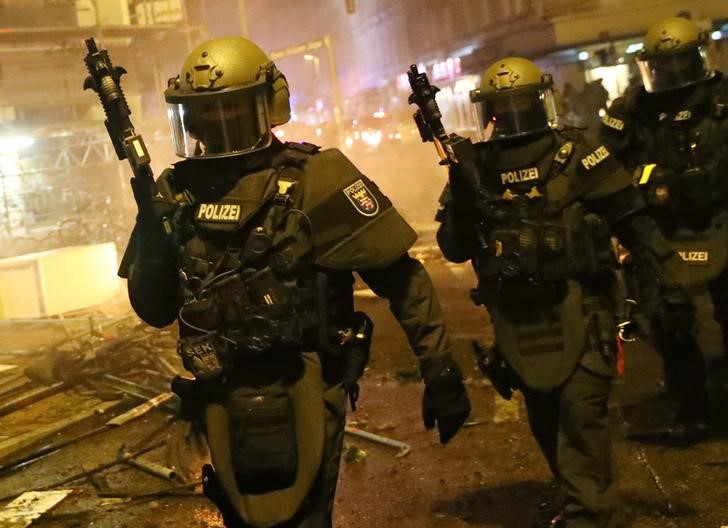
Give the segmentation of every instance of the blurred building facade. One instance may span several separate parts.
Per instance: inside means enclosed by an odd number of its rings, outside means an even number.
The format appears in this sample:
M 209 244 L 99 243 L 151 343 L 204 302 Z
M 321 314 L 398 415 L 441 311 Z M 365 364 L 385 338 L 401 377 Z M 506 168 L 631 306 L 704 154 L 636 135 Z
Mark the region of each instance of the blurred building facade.
M 146 140 L 158 169 L 171 161 L 165 110 L 161 93 L 188 51 L 207 35 L 204 17 L 207 2 L 200 0 L 3 0 L 0 4 L 0 247 L 4 256 L 60 246 L 114 240 L 123 243 L 128 234 L 128 224 L 134 217 L 128 184 L 130 172 L 125 162 L 118 161 L 103 124 L 104 115 L 96 94 L 81 89 L 87 73 L 83 61 L 86 51 L 84 39 L 94 36 L 99 48 L 107 48 L 114 64 L 123 66 L 129 73 L 122 78 L 122 86 L 132 111 L 133 122 Z
M 114 216 L 129 204 L 128 168 L 117 160 L 102 124 L 103 114 L 94 94 L 80 89 L 85 76 L 83 39 L 94 36 L 100 47 L 107 48 L 114 62 L 130 71 L 122 81 L 135 124 L 149 145 L 156 171 L 173 161 L 161 91 L 191 48 L 209 36 L 248 35 L 272 55 L 291 83 L 292 101 L 298 123 L 312 123 L 319 135 L 343 128 L 380 114 L 395 116 L 388 136 L 401 137 L 404 132 L 394 127 L 411 123 L 406 73 L 411 63 L 417 64 L 441 90 L 438 100 L 451 130 L 467 133 L 471 125 L 468 92 L 479 83 L 479 75 L 490 62 L 508 54 L 530 57 L 554 75 L 558 87 L 578 91 L 593 82 L 603 85 L 611 99 L 623 90 L 634 74 L 632 57 L 646 28 L 658 18 L 682 13 L 693 18 L 716 39 L 720 66 L 728 71 L 728 2 L 693 0 L 662 0 L 658 3 L 635 0 L 311 0 L 0 0 L 0 240 L 46 237 L 48 232 L 64 233 L 57 224 L 70 218 L 71 229 L 94 207 L 99 215 Z
M 703 0 L 667 0 L 657 3 L 638 0 L 419 0 L 247 0 L 245 12 L 250 36 L 268 51 L 302 48 L 297 54 L 291 53 L 280 66 L 290 76 L 295 94 L 297 83 L 304 92 L 313 90 L 311 80 L 306 80 L 305 45 L 330 34 L 340 88 L 342 114 L 353 117 L 381 110 L 405 106 L 408 89 L 404 75 L 411 63 L 426 68 L 431 80 L 443 90 L 437 97 L 453 129 L 466 129 L 469 121 L 468 93 L 479 81 L 478 76 L 488 64 L 500 57 L 514 54 L 529 57 L 554 74 L 557 86 L 562 88 L 567 82 L 577 89 L 600 78 L 611 99 L 624 89 L 635 72 L 631 67 L 632 56 L 646 28 L 660 18 L 680 14 L 691 17 L 707 30 L 718 32 L 728 20 L 728 2 L 707 2 Z M 728 65 L 728 25 L 717 39 L 720 62 L 724 68 Z M 329 79 L 318 77 L 313 85 L 319 98 L 332 97 Z

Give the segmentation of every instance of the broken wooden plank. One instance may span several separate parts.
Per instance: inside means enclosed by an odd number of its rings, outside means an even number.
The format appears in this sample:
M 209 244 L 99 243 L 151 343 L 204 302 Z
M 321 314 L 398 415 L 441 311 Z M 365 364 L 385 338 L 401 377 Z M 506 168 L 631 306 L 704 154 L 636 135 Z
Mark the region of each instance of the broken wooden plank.
M 9 364 L 0 364 L 0 373 L 5 373 L 9 371 L 17 368 L 17 365 Z
M 48 436 L 56 433 L 67 427 L 75 424 L 106 411 L 120 402 L 118 401 L 108 401 L 102 402 L 89 409 L 76 413 L 73 417 L 61 420 L 44 426 L 40 426 L 34 429 L 0 442 L 0 460 L 25 448 L 37 441 Z
M 66 383 L 61 381 L 49 386 L 32 389 L 25 393 L 7 402 L 0 407 L 0 416 L 4 416 L 19 409 L 23 408 L 31 404 L 58 393 L 66 389 Z
M 34 382 L 27 379 L 25 375 L 21 373 L 21 374 L 10 379 L 3 380 L 2 385 L 2 389 L 0 389 L 0 398 L 8 397 L 14 393 L 21 393 L 38 385 Z
M 25 492 L 10 503 L 0 511 L 0 525 L 4 528 L 25 528 L 72 493 L 72 490 L 55 490 L 51 491 L 33 491 Z
M 124 424 L 147 413 L 156 408 L 175 398 L 175 394 L 171 392 L 165 392 L 158 395 L 144 403 L 106 422 L 107 425 L 119 426 Z
M 11 460 L 0 465 L 0 477 L 5 471 L 14 470 L 27 465 L 40 458 L 95 434 L 109 429 L 107 425 L 102 425 L 69 438 L 56 442 L 45 445 L 31 452 Z M 120 400 L 118 403 L 122 403 Z
M 34 491 L 46 490 L 65 485 L 71 482 L 88 477 L 125 461 L 116 459 L 110 462 L 104 463 L 82 471 L 65 478 L 60 481 L 47 484 L 43 486 L 36 486 Z M 161 441 L 129 454 L 135 457 L 153 450 L 165 444 L 165 441 Z M 14 499 L 27 492 L 16 492 L 12 494 L 0 497 L 0 502 L 7 500 Z

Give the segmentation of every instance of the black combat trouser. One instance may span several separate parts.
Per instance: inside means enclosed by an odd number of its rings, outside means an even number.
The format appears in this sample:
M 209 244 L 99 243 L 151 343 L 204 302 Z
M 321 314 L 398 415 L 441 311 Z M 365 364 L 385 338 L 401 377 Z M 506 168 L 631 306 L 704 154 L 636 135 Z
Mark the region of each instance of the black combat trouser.
M 728 267 L 713 281 L 709 284 L 708 288 L 713 306 L 713 315 L 715 320 L 721 327 L 723 348 L 721 356 L 721 360 L 725 362 L 728 357 Z
M 617 506 L 617 490 L 614 476 L 609 421 L 607 404 L 613 377 L 594 374 L 580 365 L 563 386 L 545 393 L 523 388 L 531 430 L 553 473 L 560 481 L 565 500 L 562 516 L 567 528 L 607 528 Z
M 708 411 L 708 397 L 706 385 L 707 372 L 704 354 L 696 340 L 695 307 L 691 312 L 682 307 L 660 303 L 657 285 L 652 282 L 646 282 L 643 277 L 641 285 L 641 294 L 646 311 L 650 316 L 651 335 L 654 347 L 662 359 L 666 393 L 675 406 L 674 418 L 680 421 L 701 421 L 705 419 Z M 724 362 L 728 348 L 728 269 L 725 269 L 716 279 L 707 285 L 713 306 L 714 318 L 721 328 L 723 347 L 722 354 Z
M 325 439 L 321 473 L 309 495 L 307 512 L 301 521 L 293 526 L 301 528 L 332 528 L 332 515 L 343 443 L 345 424 L 346 402 L 346 394 L 341 385 L 341 383 L 327 388 L 324 395 L 326 408 L 325 419 Z
M 662 358 L 663 372 L 666 391 L 674 406 L 673 418 L 678 421 L 700 421 L 704 419 L 707 412 L 706 369 L 704 357 L 695 337 L 693 330 L 676 332 L 674 326 L 665 323 L 670 320 L 675 320 L 679 315 L 671 314 L 669 307 L 660 309 L 667 314 L 651 317 L 651 330 L 653 345 Z

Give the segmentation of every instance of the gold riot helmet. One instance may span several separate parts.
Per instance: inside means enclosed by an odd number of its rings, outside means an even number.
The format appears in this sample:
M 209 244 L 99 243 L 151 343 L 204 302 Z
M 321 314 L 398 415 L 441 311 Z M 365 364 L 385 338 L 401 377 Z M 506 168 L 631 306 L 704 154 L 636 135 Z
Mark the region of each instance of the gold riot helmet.
M 693 22 L 681 17 L 669 17 L 658 22 L 649 28 L 644 39 L 644 48 L 637 54 L 636 59 L 646 91 L 652 93 L 679 88 L 708 80 L 714 76 L 715 70 L 711 56 L 710 41 L 708 34 L 700 31 Z
M 508 57 L 494 63 L 484 71 L 480 88 L 470 92 L 470 98 L 473 105 L 480 141 L 493 141 L 524 136 L 548 130 L 557 126 L 556 109 L 552 89 L 553 82 L 551 76 L 542 72 L 532 61 L 517 57 Z
M 180 74 L 168 81 L 165 99 L 177 155 L 186 158 L 216 158 L 250 153 L 269 147 L 272 137 L 271 128 L 285 123 L 290 119 L 289 93 L 288 84 L 284 76 L 257 45 L 247 39 L 236 37 L 225 37 L 211 40 L 202 44 L 192 51 L 184 62 Z

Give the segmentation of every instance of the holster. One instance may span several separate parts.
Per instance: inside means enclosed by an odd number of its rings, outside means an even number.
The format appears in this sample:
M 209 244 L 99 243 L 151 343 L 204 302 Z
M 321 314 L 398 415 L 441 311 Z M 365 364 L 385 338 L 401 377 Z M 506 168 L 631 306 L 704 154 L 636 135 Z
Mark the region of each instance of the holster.
M 490 347 L 481 345 L 474 339 L 471 343 L 478 366 L 481 371 L 490 381 L 493 387 L 504 399 L 509 400 L 511 399 L 513 391 L 519 388 L 518 378 L 514 372 L 499 353 L 496 345 Z
M 352 410 L 356 410 L 356 404 L 359 394 L 359 388 L 358 381 L 363 374 L 370 357 L 371 342 L 373 330 L 373 322 L 364 312 L 355 312 L 352 327 L 340 334 L 343 342 L 342 385 L 347 392 Z
M 617 337 L 617 327 L 615 317 L 611 311 L 603 309 L 588 310 L 587 320 L 588 324 L 588 345 L 580 361 L 581 366 L 596 375 L 608 377 L 614 376 L 617 359 L 616 341 Z

